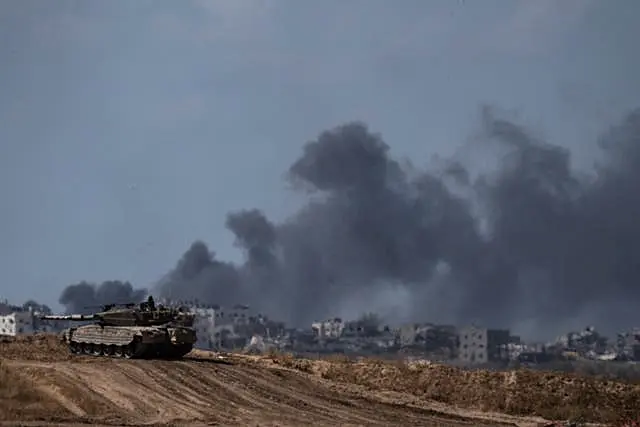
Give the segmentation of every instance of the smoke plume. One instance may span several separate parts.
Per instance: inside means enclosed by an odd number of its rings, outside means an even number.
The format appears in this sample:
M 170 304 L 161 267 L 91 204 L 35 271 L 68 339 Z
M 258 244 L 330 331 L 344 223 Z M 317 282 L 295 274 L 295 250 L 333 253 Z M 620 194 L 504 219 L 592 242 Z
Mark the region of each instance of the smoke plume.
M 529 332 L 581 326 L 584 321 L 605 329 L 632 326 L 640 289 L 640 109 L 630 113 L 598 139 L 602 154 L 601 161 L 593 171 L 574 171 L 569 150 L 537 139 L 526 129 L 485 109 L 482 116 L 482 134 L 473 150 L 495 154 L 497 168 L 474 174 L 469 165 L 452 159 L 427 169 L 392 158 L 388 145 L 363 123 L 349 123 L 321 133 L 316 140 L 306 143 L 300 157 L 288 168 L 289 179 L 299 191 L 308 193 L 309 202 L 285 221 L 274 225 L 258 209 L 230 213 L 226 223 L 246 257 L 242 266 L 217 260 L 204 242 L 194 242 L 157 290 L 164 296 L 223 304 L 246 303 L 299 326 L 331 315 L 354 316 L 377 309 L 389 320 L 422 320 L 462 323 L 474 321 L 489 326 L 528 328 Z M 71 301 L 70 293 L 77 292 L 83 302 L 98 299 L 94 289 L 80 287 L 65 291 L 60 301 Z
M 48 305 L 39 303 L 33 299 L 29 299 L 31 300 L 27 300 L 22 306 L 22 309 L 26 310 L 30 310 L 44 314 L 52 314 L 52 310 L 51 309 Z
M 59 298 L 59 303 L 66 307 L 67 313 L 72 313 L 87 314 L 95 311 L 103 305 L 112 303 L 121 304 L 133 302 L 134 304 L 141 301 L 147 296 L 147 291 L 143 289 L 134 289 L 130 283 L 118 281 L 105 281 L 99 285 L 83 282 L 66 287 Z

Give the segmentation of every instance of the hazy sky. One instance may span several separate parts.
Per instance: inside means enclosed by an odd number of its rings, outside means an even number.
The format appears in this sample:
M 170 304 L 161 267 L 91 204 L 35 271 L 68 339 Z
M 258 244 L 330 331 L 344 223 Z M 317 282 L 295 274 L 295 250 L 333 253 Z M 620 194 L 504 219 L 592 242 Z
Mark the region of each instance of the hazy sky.
M 426 162 L 435 153 L 450 154 L 474 133 L 480 104 L 488 103 L 510 111 L 555 142 L 571 147 L 581 163 L 591 161 L 591 145 L 598 132 L 640 104 L 639 1 L 551 0 L 383 1 L 379 0 L 179 1 L 76 1 L 0 0 L 0 269 L 2 276 L 0 295 L 18 303 L 29 298 L 54 303 L 65 285 L 82 280 L 123 279 L 145 287 L 171 268 L 194 239 L 203 239 L 224 259 L 240 259 L 231 235 L 223 226 L 227 211 L 258 206 L 272 219 L 282 218 L 294 210 L 298 200 L 284 187 L 283 173 L 299 155 L 302 144 L 323 130 L 353 119 L 366 121 L 373 130 L 381 132 L 395 154 Z

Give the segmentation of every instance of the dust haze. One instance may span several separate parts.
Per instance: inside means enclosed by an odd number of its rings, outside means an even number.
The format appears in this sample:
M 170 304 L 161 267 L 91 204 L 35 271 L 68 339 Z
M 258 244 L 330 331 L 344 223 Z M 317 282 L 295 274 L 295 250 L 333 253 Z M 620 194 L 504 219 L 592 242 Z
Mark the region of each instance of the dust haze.
M 293 325 L 306 326 L 312 321 L 331 316 L 355 317 L 366 311 L 379 311 L 388 322 L 412 320 L 457 323 L 477 322 L 489 326 L 511 327 L 532 333 L 593 324 L 604 331 L 631 326 L 637 319 L 635 306 L 640 295 L 640 109 L 631 112 L 591 141 L 583 141 L 584 146 L 597 143 L 601 151 L 600 161 L 592 170 L 574 171 L 569 150 L 536 138 L 530 130 L 486 108 L 481 113 L 481 135 L 468 150 L 492 154 L 497 166 L 477 173 L 471 165 L 451 158 L 427 167 L 394 157 L 383 137 L 361 122 L 350 122 L 325 131 L 304 146 L 298 159 L 290 167 L 287 175 L 292 188 L 308 197 L 308 204 L 281 223 L 275 223 L 255 208 L 229 213 L 226 224 L 246 258 L 241 266 L 218 259 L 204 240 L 193 243 L 153 291 L 165 297 L 221 304 L 247 303 Z M 120 283 L 111 294 L 109 285 L 66 288 L 59 302 L 73 309 L 108 298 L 144 298 L 145 292 Z

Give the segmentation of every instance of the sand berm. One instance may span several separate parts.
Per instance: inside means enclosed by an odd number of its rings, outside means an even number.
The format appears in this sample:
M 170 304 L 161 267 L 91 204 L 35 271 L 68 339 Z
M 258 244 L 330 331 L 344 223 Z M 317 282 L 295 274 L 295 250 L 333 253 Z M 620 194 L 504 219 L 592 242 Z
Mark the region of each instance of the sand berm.
M 625 420 L 640 417 L 640 386 L 573 375 L 522 370 L 508 372 L 470 371 L 435 364 L 394 362 L 371 360 L 352 361 L 336 358 L 321 360 L 298 359 L 284 354 L 273 354 L 261 356 L 225 355 L 195 350 L 181 361 L 129 360 L 70 355 L 55 335 L 36 335 L 22 338 L 0 339 L 0 423 L 4 425 L 126 425 L 357 426 L 483 426 L 505 425 L 532 426 L 544 425 L 546 420 L 569 420 L 622 426 Z

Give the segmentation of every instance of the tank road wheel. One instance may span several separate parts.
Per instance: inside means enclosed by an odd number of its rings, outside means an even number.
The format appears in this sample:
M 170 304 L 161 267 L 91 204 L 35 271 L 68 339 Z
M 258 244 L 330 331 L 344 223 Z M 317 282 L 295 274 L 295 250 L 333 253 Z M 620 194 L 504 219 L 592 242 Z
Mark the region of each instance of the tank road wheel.
M 93 344 L 91 354 L 95 356 L 102 356 L 103 352 L 102 350 L 102 346 L 99 344 Z
M 120 358 L 124 357 L 124 346 L 114 346 L 114 354 L 115 356 Z
M 110 356 L 114 356 L 116 353 L 116 346 L 114 345 L 107 345 L 104 354 Z
M 135 352 L 135 348 L 133 342 L 132 344 L 126 345 L 122 347 L 123 351 L 123 357 L 127 359 L 129 359 L 133 357 Z
M 71 353 L 73 354 L 77 354 L 81 353 L 81 349 L 79 344 L 75 342 L 71 341 L 68 343 L 68 347 Z
M 129 358 L 133 358 L 137 359 L 145 357 L 145 353 L 148 351 L 148 347 L 142 343 L 140 337 L 134 337 L 133 341 L 127 347 L 131 354 Z
M 82 354 L 90 354 L 90 345 L 86 343 L 80 343 L 81 351 Z

